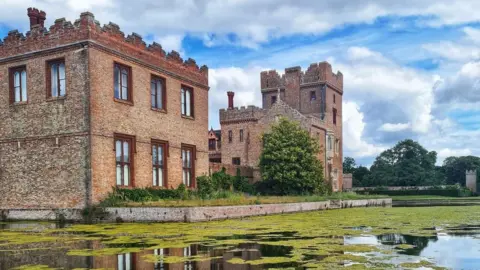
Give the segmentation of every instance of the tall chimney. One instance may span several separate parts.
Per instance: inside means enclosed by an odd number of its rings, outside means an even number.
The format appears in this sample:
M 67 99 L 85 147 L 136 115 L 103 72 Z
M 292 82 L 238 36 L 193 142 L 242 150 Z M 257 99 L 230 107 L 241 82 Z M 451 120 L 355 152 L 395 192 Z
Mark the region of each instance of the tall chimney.
M 41 28 L 44 28 L 44 23 L 46 19 L 46 12 L 42 11 L 39 12 L 38 20 L 38 24 L 40 24 Z
M 234 105 L 234 92 L 230 91 L 227 92 L 228 98 L 228 109 L 233 109 Z
M 34 8 L 28 8 L 27 10 L 27 14 L 29 18 L 30 22 L 30 30 L 32 30 L 35 25 L 39 24 L 39 19 L 40 13 L 38 9 Z

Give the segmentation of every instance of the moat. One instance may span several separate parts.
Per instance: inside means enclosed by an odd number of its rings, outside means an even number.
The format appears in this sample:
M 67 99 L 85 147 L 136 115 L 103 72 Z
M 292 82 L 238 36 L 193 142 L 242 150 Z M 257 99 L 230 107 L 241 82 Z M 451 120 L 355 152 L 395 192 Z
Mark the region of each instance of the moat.
M 199 223 L 150 223 L 96 224 L 92 225 L 72 224 L 5 222 L 0 224 L 0 269 L 117 269 L 121 270 L 148 269 L 346 269 L 478 269 L 480 262 L 480 206 L 460 207 L 380 208 L 347 209 L 272 216 Z

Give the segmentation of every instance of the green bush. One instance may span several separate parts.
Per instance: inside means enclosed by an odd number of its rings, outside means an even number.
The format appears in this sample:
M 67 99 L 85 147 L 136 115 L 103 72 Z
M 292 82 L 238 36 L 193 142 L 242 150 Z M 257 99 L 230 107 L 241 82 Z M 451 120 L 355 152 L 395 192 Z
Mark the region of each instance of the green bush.
M 212 197 L 214 191 L 214 187 L 213 182 L 211 177 L 207 176 L 201 176 L 197 178 L 197 195 L 202 199 L 207 199 Z
M 226 172 L 225 168 L 222 168 L 222 170 L 218 172 L 213 173 L 211 177 L 212 177 L 212 181 L 213 187 L 216 190 L 230 190 L 233 184 L 233 177 L 226 173 Z
M 237 169 L 237 173 L 233 181 L 233 187 L 234 191 L 246 193 L 251 194 L 255 193 L 255 189 L 253 185 L 249 183 L 247 179 L 240 174 L 240 169 Z

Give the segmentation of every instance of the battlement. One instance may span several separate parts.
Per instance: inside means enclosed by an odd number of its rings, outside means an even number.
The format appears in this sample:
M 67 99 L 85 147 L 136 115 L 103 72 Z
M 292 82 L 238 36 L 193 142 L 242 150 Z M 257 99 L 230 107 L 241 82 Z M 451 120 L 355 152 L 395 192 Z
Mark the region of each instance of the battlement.
M 220 123 L 222 124 L 235 123 L 251 121 L 256 121 L 265 115 L 266 111 L 267 110 L 251 105 L 247 107 L 242 106 L 241 108 L 235 107 L 232 109 L 220 109 L 219 113 L 220 115 Z
M 55 20 L 54 24 L 47 30 L 42 24 L 46 17 L 46 13 L 34 8 L 29 8 L 27 12 L 31 22 L 30 30 L 25 35 L 17 30 L 10 31 L 3 41 L 0 40 L 0 63 L 11 57 L 20 56 L 30 53 L 56 48 L 82 42 L 89 42 L 93 47 L 97 46 L 105 50 L 113 50 L 164 70 L 184 77 L 208 88 L 208 66 L 199 67 L 194 59 L 183 60 L 177 51 L 173 51 L 166 53 L 161 45 L 155 42 L 147 46 L 139 34 L 133 33 L 125 37 L 125 35 L 117 24 L 111 22 L 101 27 L 99 22 L 97 21 L 92 13 L 88 12 L 81 13 L 80 18 L 73 23 L 62 18 Z
M 319 83 L 325 82 L 330 85 L 336 88 L 343 93 L 343 75 L 339 70 L 336 74 L 333 73 L 331 65 L 329 63 L 324 61 L 325 62 L 315 63 L 311 64 L 305 72 L 301 71 L 301 67 L 293 67 L 285 69 L 285 74 L 293 73 L 297 73 L 300 77 L 300 84 L 303 85 L 307 84 L 321 82 Z M 278 88 L 284 88 L 286 80 L 285 79 L 285 75 L 280 76 L 278 72 L 274 70 L 270 70 L 261 72 L 261 87 L 262 91 Z
M 466 175 L 476 175 L 477 174 L 476 170 L 466 170 Z

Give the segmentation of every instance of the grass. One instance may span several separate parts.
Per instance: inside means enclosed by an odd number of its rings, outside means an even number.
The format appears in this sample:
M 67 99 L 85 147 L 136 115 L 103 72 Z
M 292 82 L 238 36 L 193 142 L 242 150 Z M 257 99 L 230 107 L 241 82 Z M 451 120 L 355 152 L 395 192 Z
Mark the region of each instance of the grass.
M 290 203 L 309 202 L 314 202 L 330 200 L 349 200 L 366 199 L 387 198 L 387 196 L 381 195 L 361 195 L 350 192 L 343 193 L 337 193 L 327 196 L 320 196 L 316 195 L 306 196 L 249 196 L 241 194 L 232 194 L 227 198 L 201 200 L 203 199 L 194 199 L 180 200 L 170 199 L 145 202 L 122 202 L 115 206 L 132 207 L 187 207 L 210 206 L 222 206 L 245 205 L 268 204 Z
M 426 200 L 480 200 L 480 196 L 474 197 L 450 197 L 446 196 L 428 195 L 410 195 L 406 196 L 389 196 L 391 197 L 393 201 L 407 201 Z

